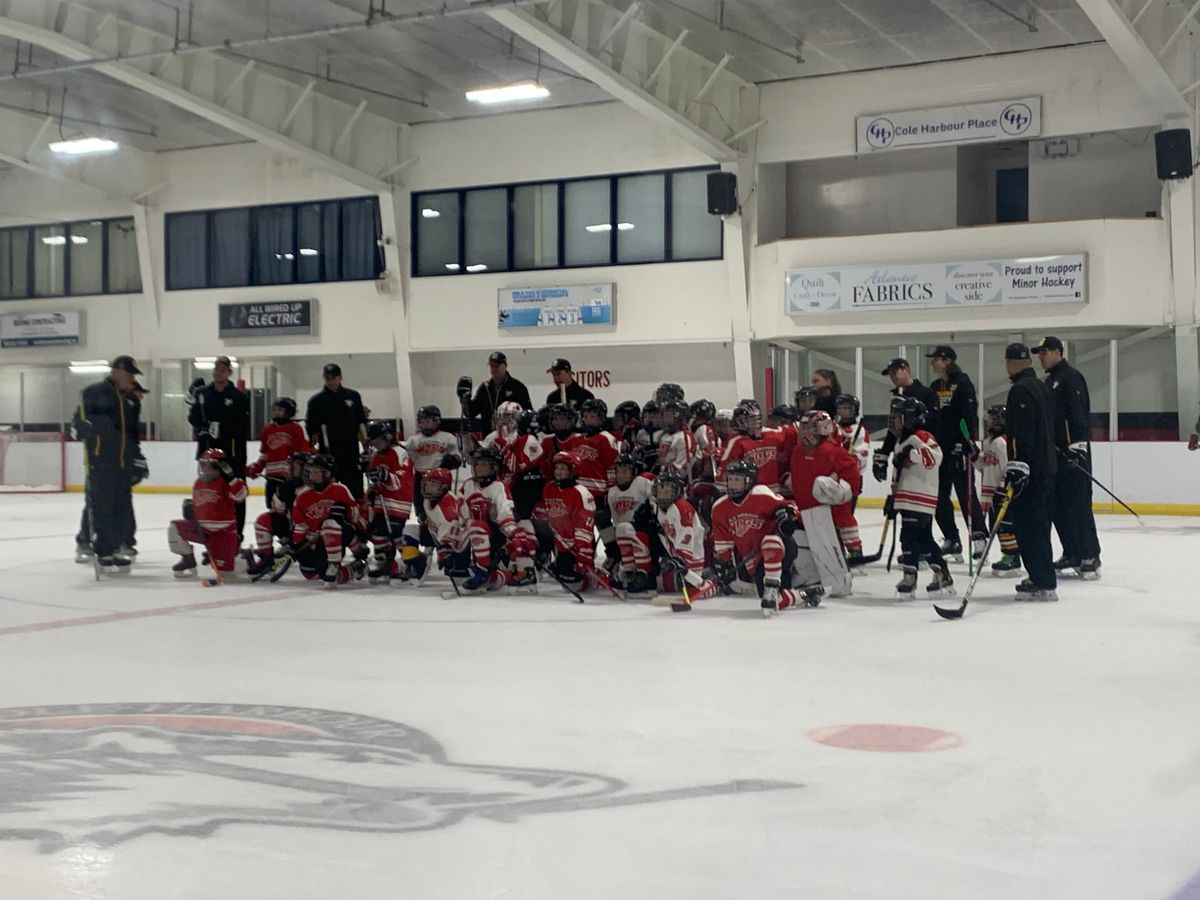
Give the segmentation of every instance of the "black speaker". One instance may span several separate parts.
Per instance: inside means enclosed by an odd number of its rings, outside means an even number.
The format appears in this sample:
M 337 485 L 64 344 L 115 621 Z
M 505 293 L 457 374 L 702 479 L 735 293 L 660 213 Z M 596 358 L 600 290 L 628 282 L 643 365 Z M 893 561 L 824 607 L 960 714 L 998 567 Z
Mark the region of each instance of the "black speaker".
M 736 175 L 730 172 L 714 171 L 707 175 L 708 211 L 714 215 L 730 215 L 738 212 Z
M 1192 176 L 1193 168 L 1190 131 L 1186 127 L 1161 131 L 1155 134 L 1155 141 L 1157 176 L 1160 180 L 1185 179 Z

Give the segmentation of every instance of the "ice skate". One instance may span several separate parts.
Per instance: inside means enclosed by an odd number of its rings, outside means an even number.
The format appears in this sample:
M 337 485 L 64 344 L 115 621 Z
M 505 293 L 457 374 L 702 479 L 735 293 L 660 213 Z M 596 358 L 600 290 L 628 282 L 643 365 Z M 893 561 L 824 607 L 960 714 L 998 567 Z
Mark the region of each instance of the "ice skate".
M 987 546 L 987 535 L 977 533 L 972 535 L 971 541 L 972 553 L 972 558 L 975 560 L 981 560 Z
M 180 558 L 178 562 L 170 568 L 176 578 L 181 578 L 190 577 L 196 575 L 197 569 L 197 564 L 194 555 L 189 555 Z
M 902 566 L 902 577 L 896 586 L 896 599 L 901 600 L 908 600 L 914 598 L 917 583 L 918 571 L 916 566 Z
M 75 562 L 82 564 L 92 563 L 94 557 L 94 553 L 90 544 L 82 543 L 77 543 L 75 553 Z
M 1080 577 L 1085 580 L 1098 580 L 1100 577 L 1100 571 L 1101 563 L 1099 558 L 1082 559 L 1080 565 L 1076 570 Z
M 760 604 L 764 618 L 769 618 L 778 614 L 779 608 L 780 580 L 773 578 L 765 578 L 764 581 L 762 597 Z
M 135 561 L 138 554 L 138 551 L 134 547 L 122 544 L 117 550 L 115 555 L 123 557 L 130 560 L 131 563 Z
M 931 564 L 933 578 L 926 587 L 927 595 L 931 598 L 953 595 L 955 591 L 953 587 L 953 579 L 946 565 Z
M 1071 574 L 1070 573 L 1079 569 L 1082 564 L 1080 558 L 1069 556 L 1065 554 L 1053 563 L 1054 569 L 1061 575 Z
M 96 567 L 97 573 L 112 574 L 124 574 L 129 572 L 131 565 L 131 559 L 117 554 L 107 556 L 99 557 L 95 557 L 94 562 Z
M 823 586 L 818 584 L 803 587 L 796 590 L 796 597 L 798 605 L 808 608 L 814 608 L 818 607 L 825 592 Z
M 390 554 L 383 552 L 376 552 L 372 557 L 366 572 L 370 584 L 375 585 L 388 583 L 392 575 L 392 558 Z
M 1003 577 L 1011 577 L 1019 575 L 1023 569 L 1019 554 L 1003 554 L 1001 559 L 991 565 L 991 571 L 994 576 Z
M 487 588 L 489 580 L 489 572 L 481 567 L 474 564 L 470 564 L 467 577 L 460 583 L 459 588 L 462 593 L 466 594 L 483 593 Z
M 960 563 L 964 563 L 963 548 L 959 540 L 954 540 L 946 540 L 941 544 L 940 549 L 943 556 L 949 561 Z
M 268 551 L 259 554 L 256 560 L 252 562 L 248 562 L 246 572 L 252 577 L 263 574 L 273 569 L 275 562 L 275 558 L 273 552 Z
M 507 583 L 510 590 L 514 593 L 537 594 L 537 578 L 535 570 L 532 566 L 510 570 Z
M 652 599 L 657 595 L 650 577 L 645 573 L 636 570 L 626 574 L 624 585 L 624 591 L 628 598 L 643 600 Z
M 326 589 L 334 589 L 338 584 L 341 566 L 340 562 L 329 562 L 325 571 L 321 577 L 325 584 Z
M 1016 588 L 1015 601 L 1034 602 L 1057 602 L 1058 598 L 1056 591 L 1052 589 L 1039 588 L 1029 579 L 1024 579 Z

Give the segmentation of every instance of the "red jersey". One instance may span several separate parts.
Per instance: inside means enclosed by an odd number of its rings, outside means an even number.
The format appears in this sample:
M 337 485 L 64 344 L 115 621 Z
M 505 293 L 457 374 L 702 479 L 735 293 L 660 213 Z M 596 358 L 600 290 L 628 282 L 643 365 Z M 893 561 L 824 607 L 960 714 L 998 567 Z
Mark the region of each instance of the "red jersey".
M 554 532 L 556 545 L 574 554 L 579 561 L 589 568 L 592 564 L 593 550 L 595 503 L 590 492 L 579 483 L 565 489 L 552 481 L 545 485 L 539 507 Z
M 336 504 L 341 504 L 346 510 L 347 521 L 353 523 L 357 521 L 359 506 L 347 487 L 339 482 L 332 482 L 319 491 L 311 487 L 304 488 L 297 495 L 292 508 L 293 531 L 292 536 L 293 543 L 300 544 L 310 535 L 319 535 L 322 523 L 330 518 L 331 509 Z
M 260 453 L 255 465 L 260 469 L 263 476 L 270 479 L 285 480 L 291 478 L 290 457 L 293 452 L 305 452 L 311 449 L 305 431 L 299 423 L 290 421 L 280 425 L 273 422 L 263 426 L 260 435 Z
M 724 491 L 725 471 L 731 463 L 739 459 L 746 458 L 755 464 L 757 469 L 757 484 L 777 491 L 780 480 L 780 470 L 778 460 L 779 447 L 782 437 L 770 438 L 770 444 L 742 433 L 728 441 L 720 464 L 718 480 Z M 763 432 L 763 437 L 767 438 L 768 432 Z
M 199 478 L 193 483 L 192 500 L 196 522 L 205 531 L 214 532 L 233 528 L 236 523 L 236 512 L 237 504 L 245 500 L 248 492 L 243 479 L 235 478 L 228 483 L 219 477 L 208 481 Z
M 506 485 L 511 485 L 513 476 L 518 473 L 530 470 L 541 466 L 543 457 L 543 446 L 534 435 L 516 435 L 502 445 L 502 454 L 504 469 L 504 480 Z
M 382 474 L 386 470 L 386 475 L 373 485 L 369 495 L 371 512 L 382 511 L 390 518 L 408 519 L 411 515 L 414 487 L 414 471 L 412 463 L 406 451 L 400 445 L 394 445 L 374 454 L 369 461 L 370 468 Z
M 570 451 L 577 455 L 580 462 L 576 476 L 578 484 L 586 488 L 594 498 L 604 496 L 610 483 L 610 471 L 618 453 L 616 442 L 608 431 L 592 435 L 572 434 L 567 439 L 560 439 L 553 435 L 548 436 L 542 441 L 544 473 L 548 482 L 553 479 L 553 454 L 560 451 Z
M 782 428 L 763 428 L 761 442 L 775 449 L 776 479 L 779 480 L 788 469 L 793 450 L 799 443 L 797 428 L 789 425 Z M 760 468 L 760 483 L 769 483 L 762 480 Z
M 718 560 L 729 561 L 734 554 L 740 559 L 756 557 L 764 536 L 777 534 L 777 525 L 774 515 L 776 510 L 782 507 L 795 509 L 795 505 L 763 485 L 755 485 L 739 503 L 728 496 L 722 497 L 714 505 L 711 512 L 714 553 Z
M 834 476 L 848 485 L 855 496 L 861 493 L 862 485 L 861 475 L 856 458 L 831 439 L 820 442 L 814 449 L 800 444 L 792 452 L 790 466 L 792 496 L 797 507 L 802 510 L 822 505 L 812 496 L 812 489 L 815 479 L 820 476 Z

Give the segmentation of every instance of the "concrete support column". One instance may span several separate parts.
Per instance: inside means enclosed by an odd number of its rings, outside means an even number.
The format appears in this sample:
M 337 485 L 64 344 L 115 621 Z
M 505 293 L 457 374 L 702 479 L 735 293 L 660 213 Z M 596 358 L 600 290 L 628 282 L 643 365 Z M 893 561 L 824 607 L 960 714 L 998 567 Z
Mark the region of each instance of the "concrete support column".
M 405 289 L 409 242 L 408 225 L 409 191 L 396 186 L 393 190 L 378 194 L 384 244 L 385 276 L 378 283 L 379 289 L 388 301 L 398 384 L 398 413 L 405 423 L 406 433 L 415 429 L 415 405 L 410 349 L 410 310 Z
M 1184 440 L 1192 433 L 1200 407 L 1200 339 L 1197 327 L 1193 325 L 1176 327 L 1174 334 L 1179 422 L 1179 434 Z

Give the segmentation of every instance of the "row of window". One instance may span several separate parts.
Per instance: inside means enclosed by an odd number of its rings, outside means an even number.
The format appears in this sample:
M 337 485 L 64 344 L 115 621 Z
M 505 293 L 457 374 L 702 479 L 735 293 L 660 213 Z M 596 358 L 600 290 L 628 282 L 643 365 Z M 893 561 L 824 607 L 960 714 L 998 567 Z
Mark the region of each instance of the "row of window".
M 0 299 L 130 293 L 140 292 L 142 288 L 133 218 L 120 218 L 0 229 Z
M 413 227 L 412 272 L 419 277 L 486 272 L 716 259 L 722 256 L 721 220 L 707 211 L 707 176 L 713 169 L 703 168 L 421 193 L 413 195 L 412 216 Z
M 374 196 L 338 200 L 175 213 L 165 216 L 166 288 L 172 290 L 236 287 L 374 279 L 384 270 L 378 200 Z

